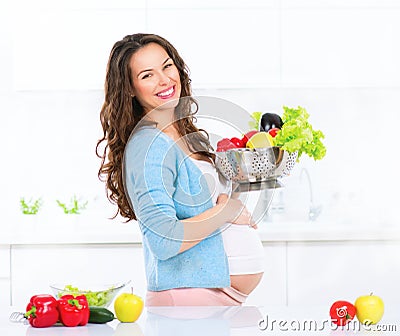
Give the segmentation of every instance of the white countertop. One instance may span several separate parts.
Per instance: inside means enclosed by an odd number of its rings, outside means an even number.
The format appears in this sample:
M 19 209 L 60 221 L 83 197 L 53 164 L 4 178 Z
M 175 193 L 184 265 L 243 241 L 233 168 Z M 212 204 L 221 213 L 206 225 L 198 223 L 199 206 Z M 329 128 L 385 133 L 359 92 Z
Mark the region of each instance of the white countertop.
M 106 218 L 79 215 L 77 216 L 71 215 L 44 221 L 41 217 L 21 216 L 1 224 L 0 245 L 41 244 L 141 244 L 141 235 L 137 224 L 134 220 L 126 224 L 120 219 L 110 220 Z M 287 221 L 261 222 L 257 231 L 264 242 L 322 241 L 394 240 L 400 240 L 400 225 L 396 223 L 365 222 L 356 220 L 334 220 L 330 218 L 323 217 L 314 222 L 297 221 L 293 220 Z
M 0 335 L 17 336 L 25 335 L 29 336 L 46 335 L 56 336 L 60 335 L 87 336 L 167 336 L 171 335 L 210 336 L 216 335 L 221 336 L 236 335 L 234 336 L 271 335 L 335 335 L 339 336 L 352 335 L 397 335 L 400 330 L 400 326 L 398 314 L 400 307 L 386 307 L 386 311 L 384 316 L 377 326 L 371 326 L 375 331 L 367 330 L 356 322 L 344 329 L 331 325 L 328 314 L 329 307 L 317 307 L 313 306 L 301 307 L 271 306 L 260 307 L 248 306 L 240 307 L 156 307 L 148 311 L 145 309 L 136 323 L 121 323 L 116 320 L 103 325 L 91 324 L 85 326 L 69 328 L 58 325 L 47 328 L 36 328 L 20 323 L 13 323 L 8 320 L 11 312 L 20 310 L 19 307 L 0 307 Z

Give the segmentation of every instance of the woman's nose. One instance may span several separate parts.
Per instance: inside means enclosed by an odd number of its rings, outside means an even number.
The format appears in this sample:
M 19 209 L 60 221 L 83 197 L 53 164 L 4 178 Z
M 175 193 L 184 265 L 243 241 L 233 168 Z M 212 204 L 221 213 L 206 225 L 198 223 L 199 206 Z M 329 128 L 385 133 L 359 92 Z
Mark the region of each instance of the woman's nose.
M 162 73 L 160 73 L 159 78 L 159 84 L 162 85 L 166 85 L 170 83 L 170 79 L 166 74 Z

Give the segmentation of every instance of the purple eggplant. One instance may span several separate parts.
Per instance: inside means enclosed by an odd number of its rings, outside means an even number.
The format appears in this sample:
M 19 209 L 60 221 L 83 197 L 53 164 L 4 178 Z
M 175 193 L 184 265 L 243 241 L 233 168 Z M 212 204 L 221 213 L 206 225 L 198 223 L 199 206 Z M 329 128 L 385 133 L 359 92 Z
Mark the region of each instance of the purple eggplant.
M 268 132 L 270 129 L 275 128 L 281 129 L 283 125 L 283 122 L 281 118 L 278 114 L 270 113 L 265 113 L 261 116 L 259 128 L 261 132 L 262 131 Z

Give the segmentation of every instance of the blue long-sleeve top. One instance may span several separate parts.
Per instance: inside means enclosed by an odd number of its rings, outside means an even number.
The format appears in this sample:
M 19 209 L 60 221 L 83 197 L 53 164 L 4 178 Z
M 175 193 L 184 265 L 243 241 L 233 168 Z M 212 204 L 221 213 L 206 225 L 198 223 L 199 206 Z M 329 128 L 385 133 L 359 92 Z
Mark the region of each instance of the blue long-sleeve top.
M 228 265 L 221 235 L 219 229 L 193 247 L 179 254 L 184 235 L 182 220 L 199 214 L 213 206 L 207 183 L 197 167 L 173 140 L 153 126 L 146 126 L 133 133 L 125 149 L 124 164 L 124 174 L 125 188 L 135 212 L 142 233 L 147 283 L 148 290 L 155 291 L 188 287 L 219 288 L 230 286 Z

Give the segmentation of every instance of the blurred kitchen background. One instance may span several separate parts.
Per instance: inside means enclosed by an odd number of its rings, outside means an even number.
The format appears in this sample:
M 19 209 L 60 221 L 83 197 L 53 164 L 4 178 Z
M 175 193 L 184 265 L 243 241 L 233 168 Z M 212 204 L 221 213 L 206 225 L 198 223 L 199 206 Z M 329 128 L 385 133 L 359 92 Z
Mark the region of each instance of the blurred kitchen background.
M 1 224 L 3 233 L 16 226 L 20 197 L 44 199 L 43 214 L 48 226 L 59 220 L 55 199 L 68 200 L 73 194 L 89 201 L 87 211 L 106 218 L 114 213 L 106 199 L 103 184 L 97 180 L 99 161 L 95 154 L 95 143 L 101 135 L 99 113 L 102 103 L 106 63 L 113 43 L 128 34 L 139 32 L 156 33 L 168 39 L 180 52 L 190 69 L 194 94 L 223 98 L 241 106 L 249 112 L 260 111 L 282 113 L 282 105 L 306 107 L 312 125 L 325 133 L 326 157 L 318 163 L 304 157 L 285 183 L 286 189 L 279 193 L 287 215 L 278 218 L 284 226 L 286 221 L 296 221 L 296 216 L 307 216 L 311 202 L 321 210 L 314 224 L 325 228 L 327 222 L 358 227 L 361 233 L 365 227 L 373 227 L 380 231 L 399 226 L 397 208 L 400 181 L 397 174 L 400 114 L 400 2 L 395 0 L 206 0 L 200 1 L 162 0 L 56 0 L 3 0 L 0 4 L 0 80 L 2 161 L 1 166 Z M 3 276 L 6 289 L 12 283 L 12 266 Z M 307 170 L 311 183 L 301 173 L 303 168 Z M 295 232 L 298 228 L 293 224 L 288 231 Z M 290 301 L 287 290 L 283 302 Z

